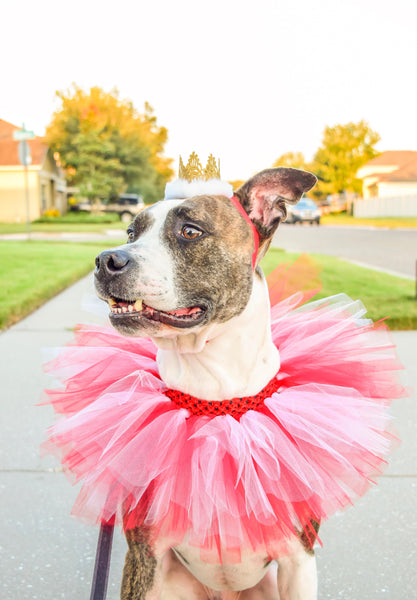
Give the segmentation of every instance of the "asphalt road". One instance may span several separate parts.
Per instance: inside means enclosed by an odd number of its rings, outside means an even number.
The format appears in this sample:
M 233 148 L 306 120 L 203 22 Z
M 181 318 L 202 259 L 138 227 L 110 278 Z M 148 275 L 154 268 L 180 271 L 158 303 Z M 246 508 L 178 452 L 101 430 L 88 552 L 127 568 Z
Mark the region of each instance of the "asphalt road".
M 308 252 L 335 256 L 393 273 L 404 276 L 414 278 L 416 273 L 417 249 L 417 229 L 384 229 L 355 227 L 294 225 L 284 224 L 279 227 L 272 244 L 289 252 Z

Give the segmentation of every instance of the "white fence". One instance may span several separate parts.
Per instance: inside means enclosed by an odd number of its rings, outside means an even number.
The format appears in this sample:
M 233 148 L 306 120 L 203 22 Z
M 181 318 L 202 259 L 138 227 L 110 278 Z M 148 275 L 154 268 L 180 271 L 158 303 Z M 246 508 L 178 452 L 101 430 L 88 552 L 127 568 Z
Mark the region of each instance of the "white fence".
M 365 199 L 358 198 L 354 201 L 353 208 L 353 213 L 355 217 L 417 217 L 417 195 L 410 196 L 394 197 L 384 198 L 386 197 L 376 197 Z

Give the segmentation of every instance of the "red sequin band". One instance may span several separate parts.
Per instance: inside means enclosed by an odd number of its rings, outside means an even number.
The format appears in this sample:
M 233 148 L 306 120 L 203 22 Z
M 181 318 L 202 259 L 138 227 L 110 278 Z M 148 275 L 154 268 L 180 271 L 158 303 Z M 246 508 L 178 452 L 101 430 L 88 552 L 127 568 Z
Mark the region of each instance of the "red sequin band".
M 185 394 L 177 390 L 169 389 L 165 390 L 164 394 L 168 397 L 180 408 L 185 408 L 190 411 L 193 415 L 209 415 L 216 416 L 229 414 L 236 419 L 239 420 L 241 416 L 249 410 L 258 410 L 263 404 L 264 400 L 272 395 L 280 387 L 280 383 L 275 376 L 256 396 L 241 397 L 220 401 L 212 401 L 202 400 L 187 394 Z

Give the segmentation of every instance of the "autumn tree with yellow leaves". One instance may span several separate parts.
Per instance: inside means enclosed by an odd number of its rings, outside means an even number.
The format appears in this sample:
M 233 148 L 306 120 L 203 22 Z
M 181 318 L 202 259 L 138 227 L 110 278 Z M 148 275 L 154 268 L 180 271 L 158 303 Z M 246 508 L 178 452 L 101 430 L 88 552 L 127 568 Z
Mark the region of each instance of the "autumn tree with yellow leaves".
M 316 152 L 313 159 L 312 168 L 319 180 L 318 190 L 324 195 L 329 194 L 340 194 L 344 192 L 361 193 L 362 183 L 356 176 L 358 171 L 361 167 L 379 154 L 375 147 L 380 140 L 379 134 L 371 128 L 366 121 L 362 121 L 336 125 L 331 127 L 327 126 L 324 131 L 321 145 Z
M 273 167 L 290 167 L 304 170 L 308 170 L 308 164 L 305 159 L 303 152 L 293 152 L 289 151 L 280 156 L 274 163 Z
M 285 166 L 308 170 L 316 174 L 318 178 L 318 183 L 310 194 L 318 197 L 326 196 L 330 194 L 340 194 L 345 192 L 360 193 L 361 189 L 361 181 L 356 176 L 358 170 L 370 160 L 379 154 L 375 147 L 380 139 L 379 134 L 371 128 L 365 120 L 325 127 L 321 145 L 317 150 L 311 162 L 306 161 L 302 152 L 288 152 L 282 155 L 275 161 L 274 166 Z
M 118 91 L 114 89 L 108 93 L 97 87 L 92 87 L 89 91 L 85 91 L 74 84 L 69 90 L 56 92 L 61 105 L 53 115 L 46 132 L 46 141 L 54 152 L 58 152 L 69 184 L 78 188 L 80 196 L 87 197 L 93 201 L 98 198 L 114 198 L 124 192 L 141 193 L 147 203 L 161 199 L 164 194 L 165 183 L 172 177 L 171 160 L 163 156 L 164 148 L 167 138 L 167 130 L 157 124 L 157 120 L 149 104 L 145 104 L 143 115 L 137 111 L 130 100 L 120 100 Z

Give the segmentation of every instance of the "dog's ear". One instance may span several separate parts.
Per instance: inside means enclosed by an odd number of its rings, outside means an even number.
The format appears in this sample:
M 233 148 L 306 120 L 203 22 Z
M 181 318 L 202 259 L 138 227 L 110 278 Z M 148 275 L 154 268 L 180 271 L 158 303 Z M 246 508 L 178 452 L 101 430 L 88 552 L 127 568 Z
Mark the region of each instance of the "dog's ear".
M 279 167 L 262 171 L 243 184 L 235 193 L 246 212 L 258 231 L 260 239 L 260 248 L 270 245 L 264 242 L 270 240 L 280 222 L 286 219 L 287 213 L 285 204 L 288 203 L 293 205 L 297 203 L 305 192 L 309 191 L 317 182 L 316 176 L 309 172 L 293 168 Z

